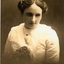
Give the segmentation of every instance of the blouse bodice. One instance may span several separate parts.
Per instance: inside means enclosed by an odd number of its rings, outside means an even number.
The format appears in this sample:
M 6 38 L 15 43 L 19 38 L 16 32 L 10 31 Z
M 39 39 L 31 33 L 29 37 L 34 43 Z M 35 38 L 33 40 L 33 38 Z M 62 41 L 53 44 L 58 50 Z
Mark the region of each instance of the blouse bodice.
M 14 53 L 22 47 L 25 46 L 30 50 L 30 54 L 32 54 L 34 59 L 34 62 L 38 62 L 36 63 L 41 62 L 45 62 L 46 61 L 50 63 L 53 62 L 58 62 L 59 60 L 59 40 L 56 32 L 54 31 L 56 30 L 54 30 L 49 26 L 43 24 L 39 24 L 35 29 L 27 29 L 24 27 L 24 23 L 23 23 L 18 26 L 12 27 L 8 35 L 8 36 L 5 47 L 4 56 L 6 56 L 10 58 L 12 57 Z

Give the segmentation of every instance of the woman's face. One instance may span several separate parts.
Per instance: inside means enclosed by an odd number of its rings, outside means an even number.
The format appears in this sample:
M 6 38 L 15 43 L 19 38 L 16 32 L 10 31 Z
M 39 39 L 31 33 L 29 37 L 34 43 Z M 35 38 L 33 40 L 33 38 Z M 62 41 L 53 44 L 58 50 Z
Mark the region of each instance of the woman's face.
M 37 27 L 40 22 L 42 18 L 42 9 L 38 6 L 36 4 L 32 4 L 29 8 L 26 8 L 23 14 L 23 19 L 25 23 L 25 27 L 29 29 L 32 29 Z

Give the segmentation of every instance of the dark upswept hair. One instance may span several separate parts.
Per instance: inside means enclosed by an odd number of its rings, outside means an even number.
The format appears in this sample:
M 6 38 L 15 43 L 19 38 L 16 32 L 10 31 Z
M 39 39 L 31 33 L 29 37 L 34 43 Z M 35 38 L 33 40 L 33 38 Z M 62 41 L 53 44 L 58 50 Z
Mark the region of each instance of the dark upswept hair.
M 34 3 L 42 9 L 45 14 L 48 10 L 48 7 L 46 3 L 42 0 L 21 0 L 20 2 L 19 0 L 18 7 L 22 14 L 23 14 L 25 9 L 29 7 Z

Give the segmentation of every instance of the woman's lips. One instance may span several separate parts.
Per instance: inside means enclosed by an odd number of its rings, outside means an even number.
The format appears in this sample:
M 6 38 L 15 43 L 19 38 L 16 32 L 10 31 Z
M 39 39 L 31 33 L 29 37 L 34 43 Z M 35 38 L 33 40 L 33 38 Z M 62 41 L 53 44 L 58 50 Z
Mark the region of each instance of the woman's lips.
M 35 23 L 28 23 L 32 25 L 37 24 Z

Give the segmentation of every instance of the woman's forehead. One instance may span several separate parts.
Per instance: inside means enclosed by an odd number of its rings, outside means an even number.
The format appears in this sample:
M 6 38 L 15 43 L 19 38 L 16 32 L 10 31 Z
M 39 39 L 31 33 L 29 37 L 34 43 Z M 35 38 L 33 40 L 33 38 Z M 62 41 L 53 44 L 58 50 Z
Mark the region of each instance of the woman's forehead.
M 28 12 L 35 13 L 42 13 L 42 9 L 34 3 L 35 4 L 33 4 L 28 8 L 26 8 L 24 12 Z

